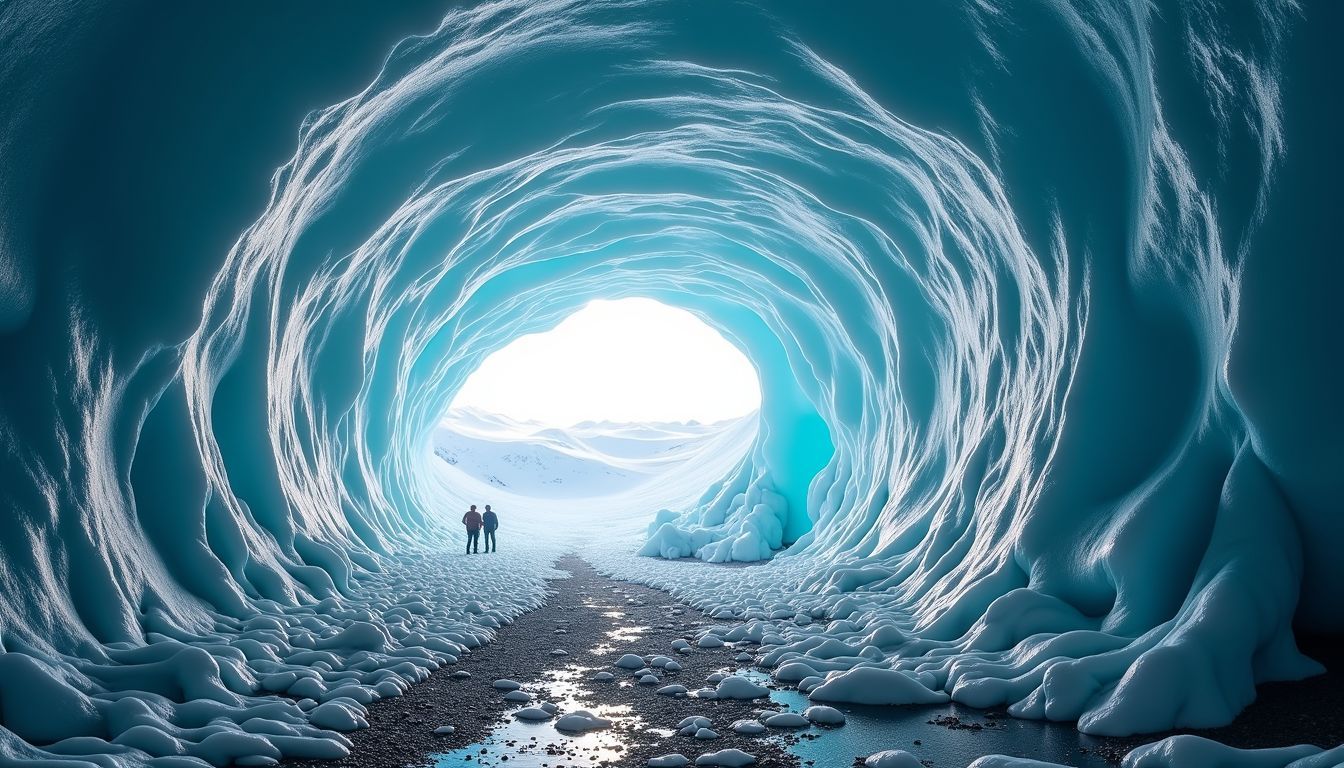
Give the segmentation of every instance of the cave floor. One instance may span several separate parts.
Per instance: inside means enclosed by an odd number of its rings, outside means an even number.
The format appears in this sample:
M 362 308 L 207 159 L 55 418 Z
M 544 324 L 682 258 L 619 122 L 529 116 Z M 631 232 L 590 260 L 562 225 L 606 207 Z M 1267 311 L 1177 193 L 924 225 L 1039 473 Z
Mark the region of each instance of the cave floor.
M 758 767 L 846 768 L 863 762 L 855 759 L 887 748 L 908 750 L 931 768 L 963 766 L 983 754 L 1006 754 L 1089 768 L 1113 765 L 1132 747 L 1161 738 L 1157 735 L 1123 740 L 1088 737 L 1069 724 L 1016 720 L 1001 712 L 987 712 L 957 705 L 898 707 L 843 706 L 848 722 L 839 728 L 820 727 L 750 736 L 733 733 L 733 720 L 756 717 L 763 709 L 801 711 L 808 701 L 795 690 L 774 686 L 767 675 L 733 659 L 742 650 L 728 646 L 677 653 L 670 646 L 675 639 L 691 639 L 703 624 L 723 624 L 657 590 L 604 577 L 578 557 L 570 554 L 556 564 L 571 575 L 551 582 L 546 605 L 501 629 L 496 640 L 435 673 L 400 697 L 378 701 L 369 707 L 369 728 L 353 733 L 351 756 L 339 761 L 287 761 L 287 766 L 358 766 L 362 768 L 405 768 L 409 766 L 543 768 L 643 767 L 654 756 L 678 752 L 690 758 L 733 747 L 756 756 Z M 1274 690 L 1229 728 L 1205 734 L 1243 747 L 1342 740 L 1322 730 L 1340 729 L 1338 680 L 1319 679 Z M 694 692 L 713 672 L 745 674 L 771 689 L 770 699 L 751 702 L 656 695 L 662 685 L 681 684 Z M 578 735 L 560 733 L 550 722 L 529 722 L 513 718 L 512 711 L 552 701 L 565 713 L 584 708 L 614 722 L 611 728 Z M 684 669 L 662 673 L 658 685 L 642 685 L 612 663 L 624 653 L 671 655 Z M 1302 698 L 1291 693 L 1304 684 L 1316 696 L 1332 690 L 1334 703 L 1316 719 L 1284 717 L 1285 705 L 1303 711 Z M 700 740 L 675 733 L 678 722 L 689 716 L 708 717 L 720 739 Z M 513 679 L 534 697 L 530 704 L 509 702 L 491 684 L 498 679 Z M 601 670 L 617 675 L 609 683 L 590 680 Z M 436 736 L 434 729 L 448 724 L 454 733 Z

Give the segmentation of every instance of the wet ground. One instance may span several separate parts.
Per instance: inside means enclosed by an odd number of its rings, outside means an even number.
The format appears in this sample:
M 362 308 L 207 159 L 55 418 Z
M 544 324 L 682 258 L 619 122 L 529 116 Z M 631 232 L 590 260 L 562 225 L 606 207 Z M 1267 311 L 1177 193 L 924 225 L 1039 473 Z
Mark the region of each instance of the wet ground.
M 602 577 L 583 561 L 569 556 L 556 565 L 572 577 L 552 582 L 546 607 L 520 617 L 500 632 L 496 641 L 463 657 L 459 663 L 440 670 L 401 697 L 379 701 L 370 707 L 370 728 L 349 735 L 355 744 L 350 757 L 336 762 L 292 762 L 296 766 L 358 766 L 362 768 L 402 768 L 408 766 L 508 766 L 512 768 L 592 768 L 596 766 L 645 766 L 650 757 L 679 752 L 692 759 L 707 752 L 736 747 L 757 756 L 759 766 L 798 766 L 800 761 L 786 753 L 784 735 L 767 740 L 734 734 L 729 727 L 734 720 L 753 717 L 767 702 L 718 701 L 660 696 L 655 690 L 663 685 L 680 684 L 692 690 L 705 686 L 705 676 L 732 667 L 740 648 L 698 649 L 682 655 L 671 648 L 672 640 L 688 638 L 709 618 L 658 591 Z M 612 728 L 579 735 L 560 733 L 551 722 L 518 721 L 510 713 L 544 701 L 554 702 L 564 712 L 585 709 L 614 722 Z M 623 654 L 666 654 L 683 665 L 682 671 L 661 673 L 659 686 L 640 685 L 613 663 Z M 674 734 L 678 722 L 689 716 L 709 717 L 721 738 L 706 741 Z M 516 680 L 535 698 L 530 704 L 509 703 L 491 684 L 501 678 Z M 601 670 L 616 673 L 611 682 L 594 682 L 590 678 Z M 433 735 L 435 727 L 453 725 L 456 732 L 447 736 Z M 459 671 L 469 672 L 470 678 L 453 677 Z
M 339 762 L 290 763 L 296 766 L 357 766 L 361 768 L 458 767 L 560 768 L 643 767 L 653 757 L 675 752 L 690 757 L 731 747 L 756 755 L 758 767 L 849 768 L 860 757 L 885 749 L 906 749 L 931 768 L 963 766 L 984 754 L 1009 754 L 1088 768 L 1108 768 L 1131 748 L 1162 736 L 1120 740 L 1087 737 L 1070 724 L 1015 720 L 1000 712 L 985 712 L 953 704 L 927 707 L 841 707 L 847 718 L 845 726 L 738 736 L 729 728 L 736 719 L 755 718 L 764 710 L 801 712 L 809 703 L 797 690 L 773 687 L 767 674 L 736 658 L 744 649 L 729 646 L 678 653 L 671 648 L 674 639 L 692 640 L 697 629 L 714 621 L 658 591 L 602 577 L 576 556 L 557 563 L 572 576 L 552 582 L 548 604 L 501 630 L 497 640 L 436 673 L 402 697 L 380 701 L 370 707 L 370 728 L 353 734 L 352 756 Z M 1339 717 L 1344 697 L 1336 675 L 1305 683 L 1262 688 L 1261 699 L 1230 727 L 1206 734 L 1246 748 L 1310 742 L 1328 746 L 1344 741 L 1344 720 Z M 694 692 L 713 673 L 738 673 L 771 688 L 769 699 L 747 702 L 657 695 L 658 687 L 679 683 Z M 580 734 L 557 731 L 554 720 L 533 723 L 513 717 L 518 710 L 550 701 L 564 713 L 585 709 L 613 723 L 610 728 Z M 624 653 L 668 655 L 682 665 L 681 671 L 659 672 L 657 685 L 641 685 L 613 663 Z M 675 733 L 678 722 L 689 716 L 708 717 L 720 738 L 705 741 Z M 491 683 L 502 678 L 516 680 L 533 699 L 527 703 L 509 702 Z M 593 676 L 602 671 L 615 673 L 611 682 L 593 681 Z M 451 735 L 434 735 L 435 727 L 453 725 Z

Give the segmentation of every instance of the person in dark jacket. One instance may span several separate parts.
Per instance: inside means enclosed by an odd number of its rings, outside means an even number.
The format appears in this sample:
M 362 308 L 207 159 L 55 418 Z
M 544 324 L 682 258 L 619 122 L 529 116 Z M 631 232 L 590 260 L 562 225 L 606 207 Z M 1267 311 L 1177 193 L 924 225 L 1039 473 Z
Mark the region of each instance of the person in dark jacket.
M 483 523 L 482 515 L 477 510 L 476 505 L 471 505 L 469 510 L 461 520 L 466 528 L 467 536 L 466 550 L 468 554 L 475 553 L 479 553 L 479 533 Z
M 493 551 L 497 552 L 496 533 L 499 523 L 498 516 L 492 511 L 491 506 L 487 504 L 485 510 L 483 517 L 483 522 L 486 553 Z

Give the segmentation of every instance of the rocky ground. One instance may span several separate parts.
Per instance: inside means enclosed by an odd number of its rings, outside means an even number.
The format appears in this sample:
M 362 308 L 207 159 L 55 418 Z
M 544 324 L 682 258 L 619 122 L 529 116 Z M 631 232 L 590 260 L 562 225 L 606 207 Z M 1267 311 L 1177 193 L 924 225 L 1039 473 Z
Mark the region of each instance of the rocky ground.
M 735 747 L 755 756 L 763 768 L 862 764 L 853 748 L 799 750 L 816 756 L 815 762 L 789 753 L 785 747 L 799 739 L 827 739 L 827 727 L 813 727 L 800 732 L 772 730 L 761 736 L 735 735 L 730 724 L 781 707 L 767 700 L 735 701 L 657 695 L 660 686 L 678 683 L 693 691 L 708 684 L 705 677 L 744 666 L 733 658 L 742 651 L 728 646 L 677 653 L 671 645 L 677 639 L 693 640 L 697 629 L 714 620 L 658 591 L 600 576 L 585 561 L 570 555 L 557 564 L 572 576 L 552 582 L 547 604 L 499 631 L 497 640 L 439 671 L 401 697 L 381 700 L 370 707 L 368 729 L 349 734 L 354 744 L 350 758 L 334 762 L 288 762 L 296 767 L 408 768 L 422 765 L 540 768 L 644 767 L 652 757 L 677 752 L 693 760 L 704 753 Z M 918 753 L 957 732 L 954 752 L 984 754 L 974 746 L 978 734 L 1010 729 L 1040 730 L 1043 748 L 1048 729 L 1070 731 L 1046 756 L 1020 744 L 1015 753 L 1080 764 L 1117 763 L 1132 747 L 1162 738 L 1166 733 L 1117 740 L 1082 737 L 1067 726 L 1014 720 L 998 713 L 971 712 L 952 704 L 944 709 L 879 716 L 876 731 Z M 1261 685 L 1258 699 L 1234 724 L 1199 734 L 1245 748 L 1311 743 L 1327 747 L 1344 742 L 1344 688 L 1337 673 L 1298 683 Z M 515 721 L 511 713 L 523 705 L 508 701 L 492 684 L 498 679 L 514 679 L 534 698 L 529 706 L 550 700 L 564 713 L 585 708 L 613 721 L 613 727 L 579 736 L 562 735 L 549 725 Z M 641 685 L 613 663 L 623 654 L 672 656 L 684 669 L 660 673 L 658 685 Z M 675 733 L 679 721 L 692 716 L 708 717 L 720 738 L 705 740 Z M 1328 641 L 1304 645 L 1304 650 L 1334 670 L 1344 663 L 1338 644 Z M 952 755 L 940 749 L 944 758 L 925 760 L 925 765 L 945 766 Z M 602 671 L 615 673 L 612 681 L 594 682 L 593 676 Z M 435 735 L 436 727 L 453 726 L 453 734 Z
M 644 766 L 651 757 L 677 752 L 689 757 L 733 747 L 753 754 L 764 768 L 800 765 L 783 747 L 784 740 L 797 737 L 773 732 L 768 738 L 737 735 L 729 728 L 734 720 L 753 717 L 769 703 L 665 697 L 654 692 L 662 685 L 681 684 L 692 690 L 705 686 L 708 674 L 733 668 L 737 650 L 727 647 L 676 653 L 670 643 L 681 638 L 692 640 L 695 629 L 709 621 L 706 616 L 658 591 L 602 577 L 580 558 L 566 557 L 556 565 L 573 576 L 554 582 L 546 607 L 522 616 L 500 631 L 496 641 L 463 657 L 459 663 L 437 671 L 402 697 L 378 701 L 370 707 L 370 728 L 349 735 L 354 743 L 350 758 L 333 762 L 292 761 L 291 766 L 389 768 L 432 764 L 495 766 Z M 505 715 L 520 705 L 506 701 L 491 683 L 500 678 L 514 679 L 535 695 L 534 703 L 554 700 L 564 711 L 586 707 L 615 721 L 614 728 L 573 739 L 561 738 L 549 727 L 515 723 Z M 613 664 L 624 653 L 669 655 L 684 666 L 681 671 L 662 674 L 659 686 L 640 685 Z M 684 717 L 707 716 L 720 738 L 706 741 L 671 733 Z M 612 682 L 594 682 L 589 679 L 600 670 L 617 674 Z M 434 729 L 447 724 L 456 728 L 451 736 L 434 735 Z M 453 676 L 465 670 L 471 677 Z

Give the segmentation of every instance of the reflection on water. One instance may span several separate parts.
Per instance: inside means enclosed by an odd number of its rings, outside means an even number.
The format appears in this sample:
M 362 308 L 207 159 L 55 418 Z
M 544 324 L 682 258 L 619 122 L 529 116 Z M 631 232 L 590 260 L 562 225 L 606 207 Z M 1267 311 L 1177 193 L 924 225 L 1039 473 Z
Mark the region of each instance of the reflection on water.
M 607 631 L 605 635 L 613 640 L 627 642 L 633 642 L 637 641 L 650 630 L 650 626 L 626 626 Z
M 1013 719 L 1005 714 L 974 709 L 954 704 L 930 706 L 894 706 L 890 707 L 837 705 L 846 715 L 846 723 L 838 728 L 814 727 L 799 733 L 771 735 L 806 766 L 849 766 L 853 758 L 891 749 L 903 749 L 934 768 L 963 766 L 986 754 L 1000 754 L 1056 762 L 1081 768 L 1114 768 L 1095 751 L 1102 741 L 1078 732 L 1073 724 Z M 812 703 L 796 689 L 771 689 L 769 698 L 775 709 L 802 712 Z M 735 673 L 762 685 L 773 685 L 769 675 L 755 668 L 722 669 L 723 673 Z
M 579 735 L 563 734 L 555 730 L 551 724 L 512 720 L 495 729 L 487 739 L 462 748 L 437 755 L 433 764 L 442 768 L 462 766 L 508 766 L 512 768 L 552 768 L 561 764 L 578 768 L 593 768 L 597 766 L 617 764 L 631 744 L 630 733 L 621 727 Z M 607 708 L 597 713 L 610 719 L 620 715 L 616 708 Z
M 950 704 L 933 706 L 887 707 L 839 706 L 848 719 L 844 726 L 770 732 L 764 736 L 798 757 L 803 766 L 850 766 L 854 758 L 889 749 L 905 749 L 931 768 L 963 767 L 984 754 L 1004 754 L 1045 760 L 1085 768 L 1112 768 L 1095 750 L 1102 742 L 1077 732 L 1072 724 L 1017 720 L 998 714 Z M 483 767 L 520 768 L 595 768 L 626 765 L 625 756 L 633 748 L 670 738 L 674 731 L 653 727 L 633 712 L 629 705 L 608 705 L 597 702 L 603 687 L 585 688 L 597 667 L 570 665 L 545 671 L 540 680 L 524 686 L 537 702 L 554 702 L 563 714 L 583 708 L 614 722 L 612 728 L 581 734 L 561 733 L 550 723 L 515 720 L 511 713 L 482 741 L 434 756 L 437 768 Z M 811 702 L 797 690 L 771 687 L 768 701 L 761 701 L 762 711 L 804 711 Z M 719 670 L 726 674 L 737 674 L 768 687 L 775 685 L 768 674 L 756 668 L 728 666 Z M 616 685 L 631 686 L 630 680 L 619 680 Z
M 612 728 L 580 734 L 556 731 L 552 721 L 532 722 L 516 719 L 511 715 L 523 707 L 512 709 L 486 739 L 433 757 L 436 768 L 455 768 L 463 766 L 506 766 L 510 768 L 594 768 L 619 764 L 627 751 L 640 743 L 640 736 L 663 737 L 671 734 L 662 729 L 652 729 L 626 705 L 598 704 L 582 684 L 597 668 L 572 665 L 544 671 L 542 681 L 522 686 L 538 700 L 532 706 L 548 701 L 558 705 L 561 714 L 583 709 L 613 722 Z

